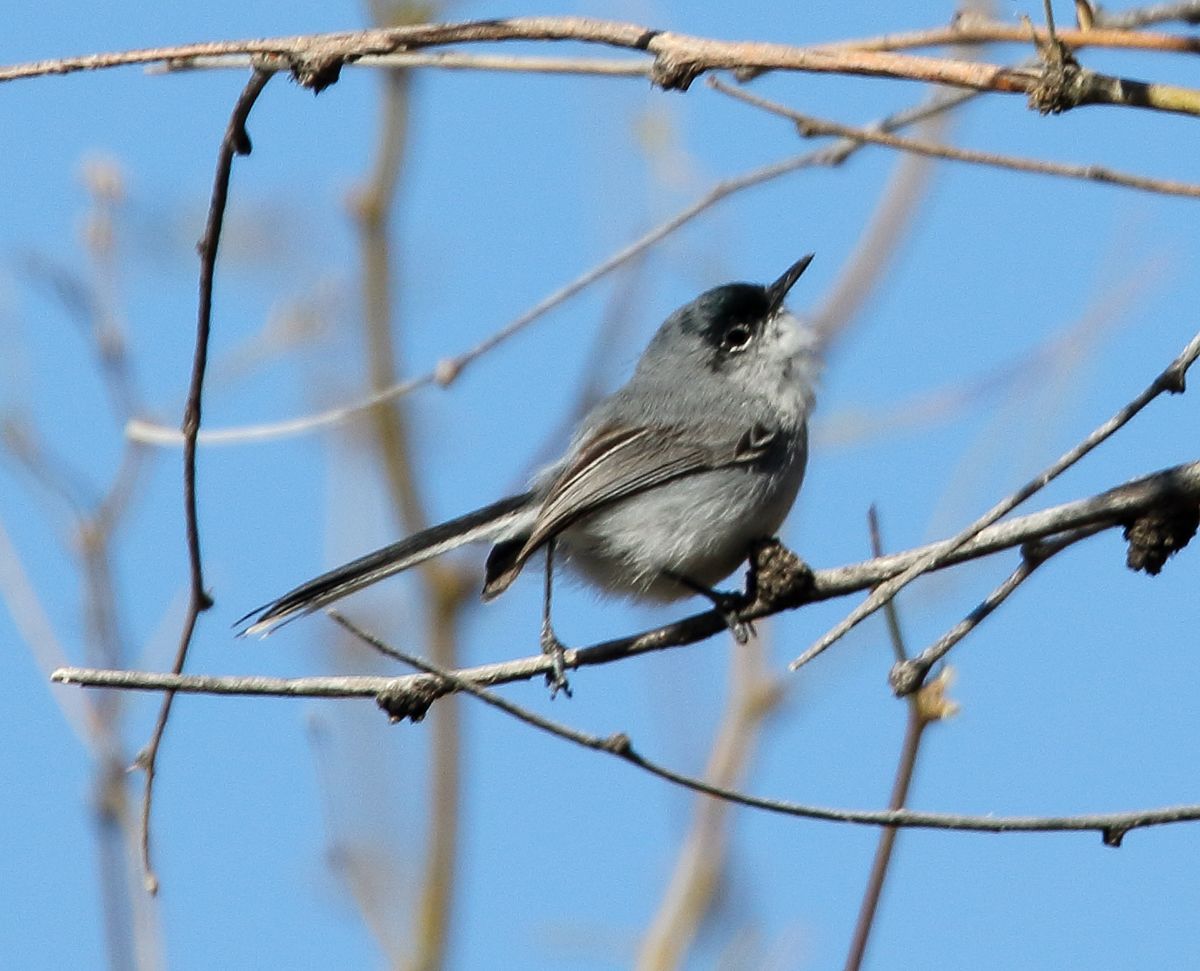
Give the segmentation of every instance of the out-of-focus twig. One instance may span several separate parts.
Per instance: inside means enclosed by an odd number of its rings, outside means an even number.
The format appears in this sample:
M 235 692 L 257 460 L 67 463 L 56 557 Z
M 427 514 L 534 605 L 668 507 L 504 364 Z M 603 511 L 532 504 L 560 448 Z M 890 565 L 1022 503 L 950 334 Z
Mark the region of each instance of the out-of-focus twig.
M 114 544 L 139 481 L 144 446 L 124 440 L 117 471 L 101 490 L 74 463 L 59 455 L 32 430 L 7 420 L 3 426 L 3 442 L 43 491 L 65 501 L 71 525 L 63 544 L 77 563 L 82 588 L 84 656 L 92 663 L 122 667 L 130 661 L 113 571 Z M 122 730 L 126 701 L 116 697 L 89 700 L 83 704 L 80 734 L 93 759 L 91 803 L 97 843 L 98 880 L 109 964 L 115 968 L 151 969 L 161 965 L 157 917 L 152 901 L 137 889 L 139 830 L 129 795 L 128 759 Z M 96 358 L 96 371 L 112 405 L 118 429 L 138 407 L 118 295 L 117 212 L 123 193 L 123 179 L 115 163 L 95 159 L 84 166 L 83 177 L 91 200 L 82 240 L 92 271 L 85 277 L 45 258 L 26 261 L 32 279 L 50 284 L 61 305 Z M 24 572 L 15 548 L 0 534 L 4 555 L 3 592 L 36 657 L 55 644 L 53 631 Z M 54 693 L 70 722 L 80 722 L 80 706 Z M 42 634 L 49 637 L 47 645 L 36 642 Z M 29 629 L 34 623 L 42 629 L 38 634 Z
M 639 948 L 636 967 L 645 971 L 660 971 L 681 966 L 713 906 L 725 866 L 731 804 L 699 795 L 695 800 L 691 825 L 678 855 L 669 883 Z M 784 686 L 766 672 L 766 651 L 761 636 L 730 651 L 731 689 L 703 776 L 708 782 L 729 789 L 738 789 L 747 773 L 764 722 L 783 697 Z
M 1020 351 L 973 376 L 922 392 L 900 401 L 893 401 L 864 410 L 846 409 L 817 421 L 809 439 L 820 448 L 860 446 L 871 441 L 883 440 L 902 431 L 947 421 L 983 397 L 1001 392 L 1016 393 L 1017 388 L 1042 387 L 1053 370 L 1058 369 L 1065 358 L 1077 357 L 1094 346 L 1102 333 L 1114 327 L 1134 303 L 1144 296 L 1162 262 L 1151 257 L 1146 263 L 1122 268 L 1128 276 L 1117 279 L 1108 278 L 1110 284 L 1097 291 L 1089 306 L 1079 319 L 1030 348 Z
M 392 244 L 391 213 L 406 152 L 410 113 L 412 74 L 398 68 L 384 74 L 378 146 L 369 180 L 353 199 L 352 208 L 359 230 L 369 388 L 376 395 L 394 383 L 398 369 L 393 333 L 395 249 Z M 456 704 L 437 709 L 433 722 L 429 771 L 430 789 L 427 852 L 412 936 L 414 950 L 408 965 L 415 971 L 432 971 L 443 966 L 452 920 L 460 809 L 460 744 L 461 716 Z M 371 412 L 376 447 L 399 523 L 406 532 L 418 532 L 429 523 L 414 471 L 414 458 L 406 418 L 398 402 L 378 403 Z M 426 606 L 426 639 L 436 664 L 456 667 L 458 618 L 465 601 L 466 586 L 452 567 L 430 560 L 419 569 Z M 427 19 L 429 11 L 417 12 L 415 4 L 398 3 L 391 6 L 372 4 L 375 22 L 399 18 L 405 21 Z
M 354 404 L 287 421 L 232 428 L 201 430 L 198 440 L 205 445 L 250 443 L 307 433 L 354 418 L 382 404 L 434 384 L 449 384 L 474 362 L 588 286 L 638 256 L 726 198 L 808 167 L 840 165 L 863 147 L 861 140 L 841 139 L 828 146 L 770 164 L 718 183 L 692 204 L 555 291 L 484 340 L 461 354 L 444 360 L 430 373 L 399 382 Z M 879 129 L 889 131 L 908 126 L 951 109 L 976 96 L 974 92 L 940 92 L 915 105 L 889 115 L 876 123 Z M 177 447 L 183 442 L 179 430 L 137 420 L 127 427 L 128 436 L 151 445 Z
M 890 810 L 900 810 L 906 805 L 914 774 L 925 728 L 934 721 L 945 717 L 957 709 L 944 699 L 944 685 L 949 676 L 924 697 L 909 696 L 906 726 L 888 805 Z M 857 971 L 861 967 L 894 851 L 898 830 L 894 827 L 886 827 L 881 830 L 845 964 L 846 971 Z M 890 641 L 897 664 L 907 659 L 907 651 L 895 600 L 886 605 L 884 612 Z M 869 511 L 869 529 L 872 553 L 876 558 L 884 555 L 877 510 L 873 505 Z M 938 704 L 931 704 L 935 691 Z

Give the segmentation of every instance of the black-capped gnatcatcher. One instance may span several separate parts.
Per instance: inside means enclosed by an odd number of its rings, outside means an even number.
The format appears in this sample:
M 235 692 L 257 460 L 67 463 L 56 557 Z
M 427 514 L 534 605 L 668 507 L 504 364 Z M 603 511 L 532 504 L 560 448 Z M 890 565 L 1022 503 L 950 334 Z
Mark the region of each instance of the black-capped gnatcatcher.
M 663 602 L 702 593 L 726 613 L 728 597 L 711 589 L 747 559 L 753 541 L 774 536 L 792 506 L 804 474 L 807 452 L 806 419 L 812 405 L 816 366 L 812 337 L 783 306 L 784 298 L 813 258 L 809 253 L 768 286 L 734 283 L 711 289 L 669 316 L 646 348 L 631 380 L 584 416 L 565 455 L 535 476 L 529 490 L 423 531 L 320 575 L 247 616 L 246 634 L 262 634 L 384 578 L 475 540 L 491 540 L 482 597 L 488 601 L 507 589 L 536 550 L 547 548 L 542 647 L 558 659 L 552 685 L 562 687 L 561 649 L 548 620 L 554 553 L 561 551 L 569 565 L 602 590 Z

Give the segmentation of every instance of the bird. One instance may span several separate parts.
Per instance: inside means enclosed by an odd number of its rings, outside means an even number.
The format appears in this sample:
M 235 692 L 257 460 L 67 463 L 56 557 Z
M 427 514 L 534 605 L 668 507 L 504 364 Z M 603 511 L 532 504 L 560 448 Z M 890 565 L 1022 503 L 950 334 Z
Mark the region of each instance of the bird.
M 667 602 L 698 594 L 714 602 L 740 640 L 746 635 L 730 609 L 730 596 L 714 589 L 747 559 L 753 542 L 774 536 L 790 511 L 802 483 L 807 460 L 807 419 L 813 406 L 818 364 L 815 334 L 785 307 L 783 302 L 814 256 L 808 253 L 770 284 L 729 283 L 707 290 L 669 315 L 655 333 L 625 384 L 595 405 L 580 421 L 564 455 L 534 475 L 527 490 L 416 533 L 313 578 L 240 619 L 241 635 L 263 635 L 369 585 L 471 542 L 491 541 L 481 596 L 486 602 L 504 593 L 535 554 L 545 549 L 546 565 L 541 646 L 557 658 L 551 687 L 567 687 L 561 668 L 563 648 L 550 623 L 551 583 L 557 554 L 571 570 L 602 591 L 645 601 Z

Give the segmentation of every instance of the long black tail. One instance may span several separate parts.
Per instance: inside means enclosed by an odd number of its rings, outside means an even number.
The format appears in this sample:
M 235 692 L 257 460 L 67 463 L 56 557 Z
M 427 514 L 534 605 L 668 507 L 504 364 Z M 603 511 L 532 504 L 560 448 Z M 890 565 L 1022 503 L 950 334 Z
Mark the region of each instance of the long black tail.
M 533 495 L 529 492 L 504 499 L 475 511 L 420 532 L 340 566 L 297 587 L 272 602 L 252 611 L 238 621 L 239 636 L 266 635 L 283 624 L 319 609 L 375 582 L 470 542 L 491 539 L 521 518 Z

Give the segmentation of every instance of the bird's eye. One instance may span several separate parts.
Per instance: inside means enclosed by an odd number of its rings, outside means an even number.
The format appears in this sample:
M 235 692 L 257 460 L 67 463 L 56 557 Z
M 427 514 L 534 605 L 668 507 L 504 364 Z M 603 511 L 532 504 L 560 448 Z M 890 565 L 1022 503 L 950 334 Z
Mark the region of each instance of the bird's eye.
M 722 348 L 727 351 L 737 351 L 742 349 L 750 342 L 752 335 L 751 328 L 744 324 L 738 324 L 731 327 L 725 334 L 722 340 Z

